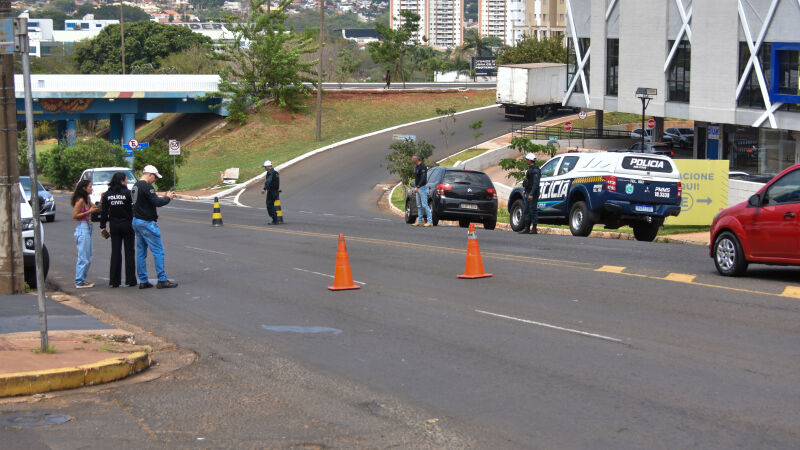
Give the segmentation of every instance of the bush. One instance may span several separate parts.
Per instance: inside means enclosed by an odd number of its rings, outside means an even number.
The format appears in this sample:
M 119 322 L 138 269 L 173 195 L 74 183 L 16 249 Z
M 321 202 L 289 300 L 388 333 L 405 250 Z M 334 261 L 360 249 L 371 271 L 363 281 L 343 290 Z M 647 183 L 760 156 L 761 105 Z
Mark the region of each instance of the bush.
M 409 139 L 404 140 L 392 143 L 390 146 L 391 151 L 385 158 L 387 162 L 386 166 L 390 174 L 399 176 L 403 185 L 406 186 L 414 176 L 415 165 L 412 160 L 412 157 L 417 154 L 421 156 L 422 160 L 428 168 L 435 166 L 429 160 L 433 153 L 435 147 L 422 139 L 418 143 Z
M 163 178 L 156 180 L 156 184 L 159 190 L 165 190 L 172 189 L 177 183 L 177 174 L 173 180 L 173 157 L 169 155 L 168 144 L 165 140 L 157 139 L 150 142 L 148 147 L 142 150 L 138 150 L 134 152 L 134 170 L 139 174 L 146 165 L 152 165 L 156 167 Z M 186 151 L 182 149 L 181 155 L 175 157 L 175 166 L 181 167 L 185 161 L 186 156 Z
M 97 167 L 126 166 L 125 153 L 122 147 L 99 138 L 92 138 L 83 141 L 79 141 L 73 146 L 67 146 L 64 142 L 47 152 L 40 155 L 39 162 L 40 171 L 58 188 L 72 188 L 84 170 Z

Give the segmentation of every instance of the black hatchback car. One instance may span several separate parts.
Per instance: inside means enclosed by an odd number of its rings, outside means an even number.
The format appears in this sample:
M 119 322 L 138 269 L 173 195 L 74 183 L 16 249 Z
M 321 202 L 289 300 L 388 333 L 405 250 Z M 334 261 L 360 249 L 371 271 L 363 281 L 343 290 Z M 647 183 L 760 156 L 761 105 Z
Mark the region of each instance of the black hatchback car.
M 450 167 L 435 167 L 428 170 L 428 195 L 432 216 L 432 225 L 438 225 L 439 220 L 458 220 L 460 227 L 468 227 L 471 222 L 482 223 L 485 229 L 492 230 L 496 227 L 498 202 L 496 190 L 490 178 L 483 172 L 467 170 Z M 417 219 L 418 213 L 415 193 L 409 189 L 405 204 L 405 222 L 411 224 Z

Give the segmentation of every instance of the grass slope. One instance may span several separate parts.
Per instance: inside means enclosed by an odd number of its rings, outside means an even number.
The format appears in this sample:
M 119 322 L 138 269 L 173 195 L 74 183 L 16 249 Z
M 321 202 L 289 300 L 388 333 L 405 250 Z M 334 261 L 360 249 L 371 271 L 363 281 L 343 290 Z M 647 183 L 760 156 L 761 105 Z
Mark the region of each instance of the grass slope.
M 219 179 L 219 172 L 232 167 L 240 167 L 240 181 L 248 179 L 263 171 L 262 164 L 265 159 L 271 159 L 275 166 L 310 151 L 342 140 L 388 127 L 427 118 L 434 117 L 436 108 L 446 108 L 453 106 L 459 111 L 494 104 L 494 90 L 436 93 L 408 93 L 400 95 L 364 94 L 345 94 L 327 93 L 323 99 L 322 141 L 315 141 L 314 99 L 308 99 L 309 110 L 294 116 L 271 105 L 251 117 L 247 124 L 240 126 L 230 124 L 195 142 L 186 149 L 189 155 L 187 163 L 178 169 L 179 189 L 186 190 L 214 185 Z

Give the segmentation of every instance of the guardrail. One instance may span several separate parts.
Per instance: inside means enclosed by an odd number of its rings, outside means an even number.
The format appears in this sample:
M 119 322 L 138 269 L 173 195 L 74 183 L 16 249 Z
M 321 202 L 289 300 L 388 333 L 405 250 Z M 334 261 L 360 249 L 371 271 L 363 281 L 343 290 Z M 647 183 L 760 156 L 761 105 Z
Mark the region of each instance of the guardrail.
M 578 139 L 582 138 L 591 139 L 609 139 L 630 138 L 630 132 L 619 130 L 612 130 L 604 129 L 598 130 L 595 128 L 578 129 L 574 128 L 570 131 L 565 130 L 563 125 L 555 126 L 524 125 L 520 124 L 512 124 L 511 132 L 513 137 L 527 137 L 531 139 L 543 140 L 566 139 Z

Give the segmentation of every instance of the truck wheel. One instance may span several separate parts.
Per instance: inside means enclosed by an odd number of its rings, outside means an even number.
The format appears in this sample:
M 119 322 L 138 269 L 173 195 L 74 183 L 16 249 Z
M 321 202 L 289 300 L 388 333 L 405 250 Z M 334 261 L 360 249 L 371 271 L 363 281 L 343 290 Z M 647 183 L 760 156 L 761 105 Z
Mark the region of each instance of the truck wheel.
M 407 199 L 405 203 L 405 221 L 407 224 L 411 224 L 416 220 L 416 216 L 412 214 L 410 201 Z
M 37 288 L 36 268 L 34 264 L 34 266 L 24 268 L 24 279 L 31 289 Z M 45 280 L 49 271 L 49 253 L 47 247 L 44 245 L 42 245 L 43 268 L 44 272 L 43 277 Z
M 592 222 L 588 208 L 585 202 L 579 201 L 574 204 L 570 210 L 569 219 L 570 230 L 573 236 L 588 236 L 591 232 L 594 224 Z
M 635 239 L 639 241 L 645 241 L 652 242 L 656 237 L 661 224 L 659 223 L 644 223 L 638 223 L 633 225 L 633 230 Z
M 744 273 L 747 269 L 748 263 L 745 258 L 741 244 L 735 235 L 731 232 L 726 231 L 720 234 L 715 241 L 713 248 L 713 258 L 717 269 L 720 274 L 724 276 L 738 276 Z
M 516 232 L 521 231 L 524 225 L 524 202 L 520 199 L 516 199 L 512 204 L 510 211 L 510 223 L 512 230 Z

